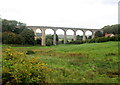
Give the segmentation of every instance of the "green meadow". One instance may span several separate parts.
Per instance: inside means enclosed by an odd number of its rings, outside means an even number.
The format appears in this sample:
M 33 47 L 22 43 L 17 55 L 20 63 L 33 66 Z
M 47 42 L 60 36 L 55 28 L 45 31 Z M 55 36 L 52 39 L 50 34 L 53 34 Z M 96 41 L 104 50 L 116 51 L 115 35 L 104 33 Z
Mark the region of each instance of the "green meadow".
M 118 83 L 118 74 L 119 76 L 118 67 L 118 62 L 119 64 L 118 55 L 118 43 L 120 42 L 114 41 L 109 41 L 111 42 L 98 43 L 94 43 L 76 44 L 65 44 L 53 46 L 44 46 L 46 47 L 38 46 L 23 46 L 25 47 L 19 46 L 12 46 L 11 48 L 19 52 L 23 52 L 25 53 L 29 51 L 35 52 L 32 55 L 32 53 L 27 56 L 40 57 L 40 59 L 44 61 L 51 70 L 48 74 L 45 81 L 49 83 Z M 9 46 L 7 45 L 3 45 L 3 50 L 7 47 Z M 3 53 L 4 55 L 4 52 Z

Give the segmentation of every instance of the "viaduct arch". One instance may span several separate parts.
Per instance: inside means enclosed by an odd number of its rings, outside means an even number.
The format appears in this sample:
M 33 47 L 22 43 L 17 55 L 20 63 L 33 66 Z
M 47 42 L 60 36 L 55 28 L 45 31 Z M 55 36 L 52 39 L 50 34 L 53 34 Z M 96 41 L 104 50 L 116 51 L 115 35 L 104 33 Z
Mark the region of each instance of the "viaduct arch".
M 86 39 L 85 35 L 86 37 L 85 32 L 87 31 L 91 31 L 92 33 L 92 38 L 96 37 L 95 36 L 95 32 L 100 31 L 102 34 L 103 32 L 103 30 L 101 29 L 93 29 L 79 28 L 74 28 L 60 27 L 55 27 L 41 26 L 27 26 L 27 28 L 29 28 L 33 30 L 35 34 L 36 37 L 36 30 L 39 29 L 41 30 L 41 35 L 42 33 L 41 37 L 42 41 L 42 46 L 43 46 L 47 45 L 45 43 L 45 30 L 48 29 L 52 29 L 54 32 L 54 37 L 53 44 L 56 45 L 56 32 L 59 28 L 60 29 L 64 31 L 64 44 L 66 44 L 67 40 L 67 32 L 66 34 L 67 30 L 71 29 L 69 30 L 72 30 L 74 32 L 74 36 L 73 40 L 76 40 L 76 33 L 79 29 L 80 30 L 83 32 L 83 40 L 87 40 Z

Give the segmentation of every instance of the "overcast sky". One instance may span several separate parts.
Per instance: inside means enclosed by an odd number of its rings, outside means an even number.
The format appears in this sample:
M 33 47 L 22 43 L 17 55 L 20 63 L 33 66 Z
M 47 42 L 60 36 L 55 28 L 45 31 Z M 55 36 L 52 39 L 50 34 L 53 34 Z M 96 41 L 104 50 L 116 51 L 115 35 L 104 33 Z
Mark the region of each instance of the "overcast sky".
M 16 20 L 27 24 L 29 26 L 46 26 L 65 27 L 71 27 L 88 28 L 99 29 L 106 25 L 110 25 L 117 24 L 118 22 L 118 1 L 120 0 L 0 0 L 0 17 L 4 19 L 12 20 Z

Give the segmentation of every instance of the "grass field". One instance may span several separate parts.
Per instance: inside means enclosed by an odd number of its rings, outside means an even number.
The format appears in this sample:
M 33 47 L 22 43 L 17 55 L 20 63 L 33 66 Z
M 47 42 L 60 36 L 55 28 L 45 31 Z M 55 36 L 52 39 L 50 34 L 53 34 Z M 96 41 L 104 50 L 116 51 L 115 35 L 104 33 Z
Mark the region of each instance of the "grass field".
M 106 42 L 104 43 L 90 43 L 75 45 L 71 44 L 52 46 L 48 46 L 44 47 L 36 46 L 23 47 L 13 46 L 12 49 L 14 49 L 18 51 L 26 53 L 28 50 L 36 52 L 34 53 L 36 54 L 32 54 L 29 56 L 40 57 L 48 66 L 48 67 L 52 69 L 53 70 L 49 73 L 48 74 L 46 81 L 46 82 L 51 83 L 118 83 L 118 61 L 119 63 L 118 56 L 118 42 Z M 7 47 L 7 45 L 3 45 L 3 49 Z

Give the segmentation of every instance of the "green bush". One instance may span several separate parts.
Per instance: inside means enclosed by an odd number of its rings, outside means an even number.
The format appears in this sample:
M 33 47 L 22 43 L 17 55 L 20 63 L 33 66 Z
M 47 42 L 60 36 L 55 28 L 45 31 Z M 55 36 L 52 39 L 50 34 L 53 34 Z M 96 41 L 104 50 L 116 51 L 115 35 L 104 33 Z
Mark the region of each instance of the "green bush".
M 35 54 L 35 52 L 31 50 L 29 50 L 25 53 L 28 55 L 33 54 Z
M 22 35 L 18 34 L 16 34 L 15 39 L 15 44 L 25 44 L 25 40 L 23 36 L 22 38 Z
M 41 45 L 41 43 L 42 39 L 40 38 L 38 38 L 34 41 L 36 41 L 36 44 Z
M 96 38 L 95 41 L 97 43 L 109 41 L 108 40 L 106 37 L 99 37 L 101 38 Z
M 23 38 L 20 34 L 16 34 L 12 32 L 3 32 L 2 35 L 2 40 L 3 44 L 24 44 L 25 42 L 24 36 Z
M 46 42 L 46 46 L 50 46 L 53 45 L 53 40 L 49 39 L 47 39 Z
M 3 84 L 9 83 L 8 82 L 13 84 L 22 83 L 45 83 L 45 81 L 47 74 L 49 71 L 49 70 L 46 64 L 38 57 L 27 56 L 23 53 L 19 52 L 17 52 L 9 48 L 7 48 L 7 49 L 3 51 L 3 67 L 2 74 Z
M 78 40 L 69 42 L 68 44 L 77 44 L 90 43 L 98 43 L 110 41 L 120 41 L 120 35 L 116 35 L 112 37 L 100 37 L 91 39 L 87 39 L 83 41 L 84 40 Z
M 114 35 L 115 41 L 120 41 L 120 34 L 115 36 Z
M 25 42 L 25 44 L 29 44 L 34 45 L 35 41 L 34 36 L 35 36 L 33 30 L 28 29 L 24 29 L 20 34 L 23 38 L 24 36 Z
M 7 44 L 14 44 L 15 42 L 15 35 L 16 37 L 15 33 L 9 32 L 6 32 L 2 33 L 2 39 L 3 45 L 4 43 Z

